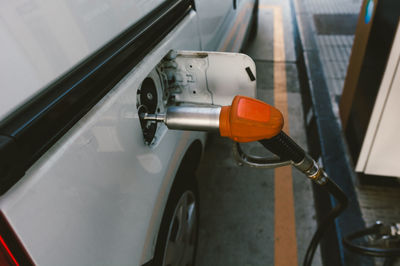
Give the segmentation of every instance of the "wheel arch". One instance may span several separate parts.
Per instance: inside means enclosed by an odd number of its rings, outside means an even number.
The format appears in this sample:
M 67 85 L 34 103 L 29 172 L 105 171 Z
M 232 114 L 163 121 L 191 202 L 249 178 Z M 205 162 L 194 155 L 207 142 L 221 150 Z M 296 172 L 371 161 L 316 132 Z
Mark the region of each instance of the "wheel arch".
M 199 139 L 195 139 L 190 145 L 186 152 L 181 161 L 174 179 L 173 184 L 175 183 L 178 178 L 178 177 L 183 176 L 187 173 L 194 173 L 196 170 L 199 164 L 200 160 L 202 156 L 203 149 L 203 145 L 201 141 Z
M 163 239 L 160 234 L 163 226 L 163 222 L 168 212 L 168 203 L 171 199 L 171 195 L 173 198 L 174 187 L 179 185 L 183 178 L 188 178 L 188 176 L 193 176 L 195 182 L 196 182 L 194 174 L 200 162 L 202 156 L 203 148 L 203 143 L 199 139 L 195 139 L 190 145 L 183 156 L 175 176 L 170 188 L 167 199 L 165 202 L 165 206 L 163 206 L 161 220 L 156 234 L 153 258 L 151 261 L 145 264 L 147 266 L 151 266 L 155 265 L 160 258 L 157 254 L 157 250 L 160 248 L 159 246 L 160 236 L 162 240 Z

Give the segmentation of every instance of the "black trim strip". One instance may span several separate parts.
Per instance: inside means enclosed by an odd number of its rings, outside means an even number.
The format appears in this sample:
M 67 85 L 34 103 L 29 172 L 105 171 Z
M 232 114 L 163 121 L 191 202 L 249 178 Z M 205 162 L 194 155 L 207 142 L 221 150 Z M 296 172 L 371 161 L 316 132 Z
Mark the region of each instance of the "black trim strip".
M 189 13 L 193 8 L 193 0 L 171 0 L 165 2 L 137 23 L 125 31 L 71 71 L 56 81 L 10 116 L 0 122 L 0 195 L 6 191 L 22 177 L 27 169 L 67 131 L 81 118 L 136 65 Z
M 152 258 L 151 260 L 147 262 L 144 264 L 141 265 L 143 266 L 153 266 L 154 262 Z
M 35 265 L 32 259 L 27 252 L 10 225 L 5 216 L 1 211 L 0 214 L 0 235 L 3 239 L 12 254 L 19 265 L 27 265 L 25 266 Z

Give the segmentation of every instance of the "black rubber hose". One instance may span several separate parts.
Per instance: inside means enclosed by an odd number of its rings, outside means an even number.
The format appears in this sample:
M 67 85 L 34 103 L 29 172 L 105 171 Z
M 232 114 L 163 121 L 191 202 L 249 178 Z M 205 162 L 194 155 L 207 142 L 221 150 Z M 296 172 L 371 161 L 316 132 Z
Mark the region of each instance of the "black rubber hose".
M 375 234 L 379 233 L 379 226 L 373 226 L 368 228 L 355 232 L 343 238 L 343 242 L 346 247 L 350 250 L 364 255 L 380 257 L 387 257 L 394 256 L 392 257 L 400 256 L 400 248 L 396 247 L 384 247 L 380 248 L 376 247 L 369 247 L 356 244 L 351 241 L 368 235 Z
M 318 226 L 308 247 L 303 264 L 305 266 L 310 266 L 318 244 L 323 234 L 333 222 L 336 217 L 347 207 L 348 201 L 347 197 L 345 194 L 331 179 L 327 178 L 327 182 L 320 186 L 333 196 L 337 200 L 337 204 L 322 221 Z M 281 160 L 290 160 L 295 163 L 300 163 L 305 158 L 306 154 L 304 150 L 294 141 L 282 131 L 279 134 L 272 138 L 259 141 L 263 146 L 275 154 L 279 156 Z
M 324 189 L 329 193 L 337 200 L 337 204 L 329 213 L 319 224 L 317 229 L 313 236 L 313 237 L 308 247 L 303 263 L 304 266 L 310 266 L 312 262 L 318 244 L 324 233 L 334 221 L 335 218 L 339 216 L 342 211 L 347 207 L 348 201 L 346 194 L 330 179 L 328 178 L 326 183 L 320 187 Z
M 304 159 L 305 155 L 305 151 L 295 142 L 287 135 L 282 131 L 277 135 L 269 139 L 260 140 L 259 142 L 266 148 L 275 154 L 279 156 L 281 160 L 290 160 L 295 163 L 299 163 Z

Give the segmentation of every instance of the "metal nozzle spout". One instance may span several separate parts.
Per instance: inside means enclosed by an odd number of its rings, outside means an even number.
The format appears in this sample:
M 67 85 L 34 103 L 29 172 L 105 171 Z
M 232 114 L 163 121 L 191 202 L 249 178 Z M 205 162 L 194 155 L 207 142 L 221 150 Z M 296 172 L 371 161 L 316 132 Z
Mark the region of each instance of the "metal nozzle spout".
M 142 113 L 141 115 L 140 113 L 140 118 L 142 118 L 144 120 L 149 121 L 164 122 L 166 117 L 166 114 L 154 114 Z
M 141 119 L 149 121 L 163 122 L 170 129 L 182 130 L 201 131 L 210 131 L 219 130 L 219 118 L 221 107 L 200 107 L 178 106 L 174 106 L 172 107 L 168 107 L 166 113 L 162 114 L 146 114 L 148 113 L 141 114 Z

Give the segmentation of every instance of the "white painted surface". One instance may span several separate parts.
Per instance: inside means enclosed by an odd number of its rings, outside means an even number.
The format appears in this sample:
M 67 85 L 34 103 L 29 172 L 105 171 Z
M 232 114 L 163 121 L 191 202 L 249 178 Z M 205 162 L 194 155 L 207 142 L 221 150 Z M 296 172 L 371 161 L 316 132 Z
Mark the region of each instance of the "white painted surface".
M 237 8 L 233 10 L 233 1 L 198 0 L 196 0 L 196 5 L 199 15 L 199 28 L 201 35 L 202 49 L 208 51 L 214 51 L 239 52 L 245 36 L 251 17 L 255 2 L 255 0 L 241 1 L 237 1 Z
M 220 36 L 218 36 L 218 32 L 222 30 L 227 30 L 227 28 L 224 28 L 224 20 L 227 19 L 230 14 L 234 12 L 233 9 L 233 1 L 226 1 L 204 0 L 196 0 L 196 7 L 198 11 L 199 15 L 199 28 L 201 35 L 202 50 L 211 51 L 216 50 L 219 44 L 220 40 Z
M 103 265 L 138 265 L 151 259 L 155 238 L 162 215 L 162 211 L 171 184 L 182 157 L 188 146 L 195 139 L 204 139 L 204 133 L 167 131 L 156 147 L 145 146 L 136 108 L 136 92 L 143 80 L 170 49 L 200 49 L 194 11 L 176 29 L 123 80 L 41 158 L 12 189 L 1 197 L 0 207 L 37 265 L 98 265 L 99 261 Z
M 0 41 L 1 45 L 0 54 L 0 62 L 8 62 L 0 64 L 0 83 L 1 91 L 0 98 L 7 97 L 7 101 L 1 101 L 0 108 L 0 120 L 15 109 L 33 95 L 37 93 L 45 86 L 108 42 L 128 27 L 129 27 L 165 0 L 138 0 L 134 1 L 122 0 L 117 1 L 105 0 L 90 1 L 86 0 L 16 0 L 14 1 L 0 1 Z
M 178 88 L 183 92 L 175 95 L 175 102 L 204 103 L 223 106 L 226 105 L 231 105 L 233 99 L 235 95 L 241 95 L 256 98 L 256 81 L 250 79 L 249 75 L 246 71 L 247 66 L 256 78 L 256 67 L 254 61 L 248 56 L 244 54 L 233 53 L 211 52 L 204 53 L 200 52 L 184 51 L 179 51 L 177 57 L 174 61 L 178 67 L 174 71 L 176 74 L 174 86 Z
M 400 177 L 400 141 L 399 137 L 400 127 L 400 104 L 399 106 L 400 93 L 400 27 L 398 27 L 384 75 L 376 100 L 367 131 L 356 167 L 356 171 L 374 175 L 393 176 Z
M 164 130 L 155 146 L 148 146 L 144 144 L 136 107 L 136 93 L 143 80 L 170 50 L 201 50 L 197 12 L 192 11 L 181 23 L 84 117 L 33 165 L 22 179 L 0 198 L 0 208 L 30 255 L 37 265 L 141 265 L 153 257 L 155 242 L 168 193 L 182 157 L 190 144 L 197 138 L 204 142 L 205 134 Z M 0 120 L 38 92 L 47 84 L 70 69 L 133 23 L 161 1 L 124 1 L 113 2 L 104 0 L 93 2 L 83 0 L 69 1 L 58 1 L 42 0 L 22 1 L 0 2 L 0 40 L 4 48 L 0 53 L 0 80 L 1 90 Z M 223 41 L 214 39 L 216 48 Z

